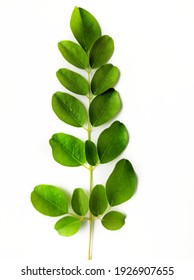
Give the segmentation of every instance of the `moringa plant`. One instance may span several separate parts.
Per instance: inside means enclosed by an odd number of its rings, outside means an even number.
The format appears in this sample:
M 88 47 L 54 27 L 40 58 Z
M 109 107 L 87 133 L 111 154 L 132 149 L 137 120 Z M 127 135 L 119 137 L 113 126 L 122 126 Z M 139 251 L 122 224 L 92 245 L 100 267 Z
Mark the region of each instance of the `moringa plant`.
M 71 30 L 78 43 L 67 40 L 62 41 L 58 43 L 59 50 L 66 61 L 83 71 L 83 75 L 66 68 L 59 69 L 56 74 L 59 81 L 70 93 L 58 91 L 52 95 L 52 108 L 59 119 L 67 124 L 75 127 L 84 129 L 87 133 L 87 138 L 85 141 L 67 133 L 55 133 L 51 138 L 49 142 L 52 149 L 52 154 L 55 161 L 63 166 L 74 167 L 82 166 L 89 171 L 89 182 L 86 183 L 87 191 L 80 187 L 74 189 L 71 198 L 70 203 L 64 190 L 56 186 L 43 184 L 36 186 L 31 194 L 31 201 L 36 210 L 45 215 L 53 217 L 63 216 L 56 223 L 54 227 L 61 236 L 71 236 L 78 232 L 83 222 L 88 220 L 89 224 L 89 236 L 88 259 L 91 259 L 91 249 L 93 230 L 93 224 L 96 219 L 99 219 L 104 227 L 109 230 L 118 230 L 124 225 L 126 216 L 112 207 L 122 204 L 131 198 L 136 190 L 137 182 L 137 177 L 131 163 L 126 159 L 120 159 L 116 164 L 112 172 L 109 176 L 104 186 L 100 183 L 93 187 L 93 173 L 100 164 L 104 165 L 110 162 L 119 156 L 124 150 L 128 143 L 129 137 L 127 129 L 124 124 L 117 120 L 110 124 L 110 122 L 118 113 L 121 109 L 121 101 L 119 93 L 114 87 L 118 80 L 120 73 L 118 68 L 112 64 L 108 63 L 114 51 L 114 43 L 112 38 L 107 35 L 101 35 L 101 29 L 97 21 L 92 14 L 82 8 L 75 7 L 72 13 L 70 23 Z M 110 125 L 100 133 L 96 144 L 92 139 L 92 131 L 107 123 Z M 78 99 L 79 95 L 85 96 L 88 101 L 88 107 Z

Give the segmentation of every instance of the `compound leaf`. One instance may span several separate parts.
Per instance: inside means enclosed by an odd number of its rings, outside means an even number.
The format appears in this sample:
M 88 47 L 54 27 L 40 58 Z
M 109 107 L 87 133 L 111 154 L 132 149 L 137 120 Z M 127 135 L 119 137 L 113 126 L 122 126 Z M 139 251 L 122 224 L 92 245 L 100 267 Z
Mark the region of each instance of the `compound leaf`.
M 56 74 L 58 79 L 63 86 L 67 89 L 77 94 L 84 95 L 86 95 L 89 91 L 89 86 L 88 82 L 84 77 L 77 73 L 68 69 L 64 68 L 60 69 L 59 69 Z
M 82 188 L 78 188 L 74 190 L 71 201 L 72 208 L 74 212 L 78 215 L 83 216 L 87 214 L 89 207 L 89 201 L 88 197 L 85 192 Z
M 106 229 L 111 230 L 117 230 L 121 228 L 125 223 L 125 218 L 127 217 L 123 214 L 117 211 L 111 211 L 104 215 L 104 217 L 102 219 L 102 224 Z
M 91 68 L 98 68 L 107 63 L 111 57 L 114 51 L 114 42 L 112 38 L 107 35 L 105 35 L 96 40 L 96 41 L 92 47 L 90 52 L 89 59 Z
M 77 233 L 78 232 L 80 228 L 81 222 L 78 218 L 70 216 L 66 216 L 58 221 L 57 222 L 54 227 L 58 232 L 60 235 L 68 237 L 73 235 Z
M 57 162 L 62 165 L 71 167 L 80 166 L 84 164 L 86 160 L 85 155 L 85 146 L 84 142 L 74 136 L 62 133 L 57 133 L 52 136 L 52 137 L 49 142 L 52 148 L 52 153 L 55 160 Z
M 85 152 L 87 161 L 91 166 L 95 166 L 98 163 L 99 159 L 96 145 L 91 141 L 89 140 L 88 139 L 85 143 Z
M 89 109 L 89 115 L 91 124 L 95 127 L 99 126 L 107 122 L 117 115 L 121 108 L 121 102 L 119 94 L 116 90 L 112 89 L 109 89 L 109 90 L 100 95 L 95 97 L 91 103 Z
M 48 216 L 55 217 L 68 213 L 68 203 L 66 195 L 63 190 L 57 187 L 50 185 L 43 185 L 45 184 L 36 186 L 31 194 L 31 201 L 35 209 L 41 213 Z
M 100 160 L 101 163 L 106 163 L 114 159 L 120 154 L 121 154 L 126 147 L 128 143 L 129 136 L 126 128 L 124 124 L 118 121 L 115 121 L 111 126 L 103 131 L 98 138 L 97 147 Z
M 108 204 L 106 193 L 106 191 L 103 185 L 96 185 L 92 190 L 90 198 L 89 205 L 91 213 L 95 216 L 98 216 L 104 213 L 104 212 L 107 208 Z
M 85 51 L 88 52 L 93 44 L 101 35 L 101 30 L 99 24 L 93 15 L 84 9 L 79 7 L 75 7 L 72 13 L 71 19 L 70 22 L 70 26 L 73 34 L 76 39 Z
M 70 63 L 78 68 L 85 69 L 87 69 L 89 65 L 88 57 L 86 53 L 82 48 L 81 46 L 73 42 L 68 40 L 65 40 L 58 43 L 58 47 L 63 57 Z
M 86 121 L 87 117 L 87 113 L 85 107 L 79 100 L 72 96 L 66 93 L 62 92 L 56 92 L 52 97 L 52 106 L 53 110 L 58 117 L 59 119 L 68 124 L 77 127 L 83 127 Z
M 112 206 L 118 205 L 122 203 L 123 203 L 128 200 L 132 197 L 136 189 L 137 183 L 137 177 L 133 168 L 132 164 L 126 159 L 121 159 L 123 160 L 118 161 L 114 169 L 110 175 L 106 183 L 106 190 L 108 201 L 111 207 Z
M 102 94 L 102 93 L 111 88 L 114 87 L 117 82 L 119 78 L 119 73 L 120 75 L 119 69 L 111 64 L 106 64 L 99 68 L 95 73 L 91 82 L 91 89 L 93 94 L 96 95 Z

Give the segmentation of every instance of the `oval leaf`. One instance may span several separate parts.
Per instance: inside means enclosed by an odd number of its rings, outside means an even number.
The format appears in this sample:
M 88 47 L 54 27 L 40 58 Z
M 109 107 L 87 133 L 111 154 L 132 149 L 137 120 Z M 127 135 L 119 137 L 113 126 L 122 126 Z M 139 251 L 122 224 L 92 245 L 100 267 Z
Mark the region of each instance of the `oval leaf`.
M 89 110 L 89 115 L 92 126 L 96 127 L 101 125 L 107 122 L 117 115 L 121 108 L 121 102 L 120 97 L 118 92 L 113 89 L 109 89 L 109 90 L 102 94 L 94 98 L 90 105 Z
M 100 67 L 108 62 L 112 55 L 114 51 L 114 42 L 112 38 L 107 35 L 103 35 L 105 36 L 100 37 L 94 44 L 91 49 L 89 59 L 91 68 L 96 68 Z
M 91 89 L 93 94 L 96 95 L 102 94 L 102 93 L 115 86 L 119 78 L 119 69 L 111 64 L 106 64 L 98 69 L 95 73 L 91 82 Z
M 78 188 L 74 190 L 72 197 L 71 203 L 73 211 L 78 215 L 83 216 L 87 214 L 89 207 L 89 201 L 88 197 L 85 192 L 82 188 Z
M 94 166 L 98 163 L 99 159 L 96 145 L 91 141 L 89 140 L 88 139 L 85 143 L 85 149 L 86 159 L 88 163 L 92 166 Z
M 92 190 L 90 198 L 89 205 L 91 213 L 95 216 L 98 216 L 104 213 L 107 208 L 108 204 L 106 193 L 106 191 L 103 185 L 96 185 Z
M 115 121 L 111 126 L 103 131 L 98 138 L 97 147 L 100 160 L 101 163 L 106 163 L 114 159 L 120 154 L 121 154 L 126 147 L 128 143 L 128 139 L 129 139 L 127 130 L 124 124 L 118 121 Z
M 65 40 L 58 43 L 58 47 L 61 53 L 66 60 L 73 65 L 79 68 L 83 69 L 87 69 L 89 65 L 88 57 L 86 53 L 82 48 L 81 46 L 73 42 L 68 40 Z
M 134 170 L 132 165 L 128 160 L 124 159 L 121 159 L 116 165 L 113 171 L 109 177 L 106 183 L 106 191 L 109 204 L 112 206 L 118 205 L 130 199 L 133 195 L 136 189 L 137 183 L 137 177 Z
M 63 86 L 67 89 L 77 94 L 84 95 L 86 95 L 89 91 L 89 85 L 86 79 L 79 74 L 75 72 L 65 68 L 61 68 L 63 69 L 59 69 L 56 74 L 58 79 Z
M 120 229 L 125 223 L 125 218 L 127 217 L 123 214 L 117 211 L 111 211 L 109 212 L 103 217 L 101 223 L 102 221 L 102 225 L 107 229 L 110 230 L 116 230 Z
M 78 232 L 80 228 L 81 222 L 80 220 L 74 217 L 70 216 L 67 216 L 61 219 L 56 223 L 54 228 L 57 230 L 60 235 L 68 237 L 73 235 L 77 233 Z
M 53 95 L 52 100 L 52 106 L 53 110 L 60 120 L 61 120 L 66 123 L 76 127 L 83 127 L 85 123 L 87 118 L 87 114 L 86 110 L 84 106 L 79 100 L 72 96 L 66 93 L 61 92 L 57 92 Z
M 85 146 L 84 142 L 74 136 L 62 133 L 57 133 L 52 136 L 52 137 L 49 142 L 52 148 L 52 153 L 55 160 L 57 162 L 62 165 L 74 167 L 75 166 L 80 166 L 84 164 L 86 160 L 85 155 Z
M 60 216 L 64 214 L 68 213 L 68 204 L 66 195 L 64 191 L 57 187 L 50 185 L 39 185 L 37 186 L 36 186 L 31 194 L 31 201 L 36 210 L 45 215 L 53 217 Z
M 70 22 L 70 26 L 73 34 L 76 39 L 86 52 L 88 52 L 93 44 L 101 35 L 101 30 L 99 25 L 97 21 L 93 15 L 84 9 L 79 7 L 75 7 L 72 13 L 71 19 Z

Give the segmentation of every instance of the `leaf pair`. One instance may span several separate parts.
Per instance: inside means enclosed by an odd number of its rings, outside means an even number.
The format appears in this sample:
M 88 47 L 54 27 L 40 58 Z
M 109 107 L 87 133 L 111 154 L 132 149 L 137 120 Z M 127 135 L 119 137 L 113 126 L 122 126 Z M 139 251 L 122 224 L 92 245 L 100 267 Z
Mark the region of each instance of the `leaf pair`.
M 52 153 L 55 161 L 62 165 L 74 167 L 83 165 L 87 160 L 90 165 L 94 166 L 100 161 L 101 164 L 103 164 L 111 161 L 121 154 L 126 147 L 128 143 L 128 133 L 126 128 L 124 124 L 119 122 L 120 121 L 115 121 L 111 126 L 103 131 L 98 138 L 97 147 L 95 145 L 92 141 L 88 140 L 85 143 L 78 138 L 64 133 L 57 133 L 53 135 L 49 142 L 52 148 Z
M 93 215 L 98 217 L 99 216 L 103 214 L 106 210 L 108 205 L 108 202 L 106 193 L 106 189 L 101 185 L 96 185 L 93 189 L 91 193 L 90 200 L 90 210 Z M 102 218 L 101 222 L 104 227 L 109 230 L 117 230 L 121 228 L 124 225 L 126 216 L 123 214 L 117 211 L 109 211 L 109 212 L 105 214 Z
M 106 193 L 106 189 L 101 185 L 96 185 L 93 189 L 91 193 L 90 200 L 90 210 L 93 215 L 97 217 L 102 215 L 106 210 L 108 206 L 108 202 Z M 117 211 L 110 211 L 104 215 L 101 220 L 102 225 L 107 229 L 110 230 L 117 230 L 121 228 L 124 225 L 126 216 L 123 214 Z
M 112 207 L 121 204 L 125 202 L 131 198 L 135 192 L 137 184 L 137 177 L 133 168 L 132 164 L 126 159 L 120 159 L 115 166 L 115 167 L 107 180 L 105 189 L 103 185 L 96 185 L 93 189 L 91 193 L 90 201 L 89 206 L 90 206 L 90 210 L 94 216 L 98 216 L 103 214 L 107 208 L 108 204 Z
M 57 187 L 50 185 L 37 185 L 31 194 L 31 201 L 36 210 L 45 215 L 53 217 L 57 217 L 63 215 L 67 215 L 62 218 L 55 224 L 55 228 L 60 235 L 67 236 L 71 236 L 76 233 L 79 229 L 81 225 L 81 221 L 79 217 L 72 216 L 68 215 L 68 201 L 67 196 L 64 191 Z M 88 211 L 88 199 L 84 191 L 80 188 L 74 190 L 71 202 L 73 210 L 76 214 L 81 216 L 86 214 Z
M 105 35 L 96 40 L 96 41 L 92 47 L 89 54 L 89 58 L 86 51 L 78 44 L 72 41 L 66 40 L 64 40 L 58 43 L 58 46 L 59 50 L 64 58 L 71 64 L 78 68 L 87 70 L 89 67 L 94 68 L 92 69 L 98 68 L 107 63 L 111 57 L 114 51 L 114 43 L 112 38 L 107 35 Z
M 70 125 L 77 127 L 84 127 L 87 120 L 87 112 L 85 107 L 81 101 L 71 95 L 67 93 L 61 92 L 56 92 L 52 98 L 52 106 L 53 110 L 60 120 Z M 110 89 L 102 94 L 94 98 L 90 105 L 89 112 L 89 116 L 92 126 L 96 127 L 101 125 L 107 122 L 113 118 L 117 115 L 121 108 L 121 102 L 119 94 L 116 90 Z
M 104 164 L 111 161 L 121 154 L 124 150 L 128 144 L 129 138 L 128 132 L 124 124 L 118 121 L 113 122 L 108 128 L 103 131 L 100 135 L 97 142 L 97 148 L 95 145 L 92 141 L 88 140 L 85 147 L 86 149 L 86 158 L 89 164 L 93 166 L 94 166 L 99 162 L 102 164 Z

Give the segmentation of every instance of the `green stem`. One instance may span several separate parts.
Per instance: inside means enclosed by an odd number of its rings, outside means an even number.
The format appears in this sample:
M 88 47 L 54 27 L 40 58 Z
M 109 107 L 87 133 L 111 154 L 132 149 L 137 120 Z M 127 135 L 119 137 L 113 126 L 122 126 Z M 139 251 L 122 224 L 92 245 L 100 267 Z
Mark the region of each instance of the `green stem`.
M 93 227 L 93 216 L 91 212 L 89 214 L 89 238 L 88 253 L 88 260 L 91 260 L 92 256 L 92 243 Z M 91 166 L 90 169 L 90 195 L 93 187 L 93 170 Z
M 89 212 L 89 236 L 88 253 L 88 260 L 91 260 L 92 256 L 92 246 L 93 228 L 93 216 L 91 212 Z M 93 188 L 93 168 L 90 164 L 89 167 L 89 186 L 90 196 Z M 92 128 L 89 117 L 89 107 L 88 108 L 88 129 L 87 127 L 88 135 L 88 140 L 91 140 L 91 136 Z M 90 87 L 91 81 L 91 69 L 88 69 L 88 81 Z M 92 93 L 90 89 L 88 96 L 88 100 L 89 102 L 88 106 L 90 106 L 90 105 L 92 98 Z

